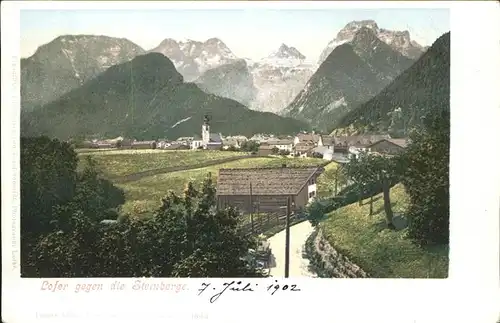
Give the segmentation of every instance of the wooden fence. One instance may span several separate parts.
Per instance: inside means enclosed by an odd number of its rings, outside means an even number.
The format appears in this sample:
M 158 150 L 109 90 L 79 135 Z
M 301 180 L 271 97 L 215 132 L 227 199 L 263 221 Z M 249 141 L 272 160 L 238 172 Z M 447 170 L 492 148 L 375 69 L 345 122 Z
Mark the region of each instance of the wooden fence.
M 243 234 L 248 235 L 255 235 L 264 234 L 268 232 L 274 233 L 281 230 L 281 229 L 285 229 L 286 223 L 286 213 L 284 210 L 283 212 L 252 214 L 242 215 L 242 221 L 240 225 L 240 229 Z M 306 214 L 292 213 L 290 216 L 290 225 L 297 223 L 306 219 Z

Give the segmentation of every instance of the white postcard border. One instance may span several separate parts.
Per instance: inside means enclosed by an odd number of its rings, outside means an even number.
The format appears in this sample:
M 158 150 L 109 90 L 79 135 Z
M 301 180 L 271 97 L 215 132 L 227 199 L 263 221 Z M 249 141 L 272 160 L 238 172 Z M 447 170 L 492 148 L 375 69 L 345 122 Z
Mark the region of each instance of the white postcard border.
M 152 322 L 205 320 L 217 322 L 233 322 L 287 320 L 325 320 L 330 322 L 493 322 L 500 316 L 499 301 L 499 243 L 500 178 L 499 141 L 500 103 L 499 96 L 500 82 L 499 7 L 497 2 L 302 2 L 114 2 L 13 2 L 2 2 L 2 247 L 2 317 L 7 322 L 32 322 L 47 318 L 41 314 L 59 313 L 51 321 L 93 322 L 140 321 Z M 268 8 L 279 9 L 284 7 L 291 9 L 351 8 L 451 8 L 451 111 L 450 214 L 450 277 L 444 280 L 422 279 L 301 279 L 279 280 L 280 285 L 292 282 L 300 286 L 301 292 L 270 296 L 265 292 L 224 295 L 211 305 L 206 297 L 195 295 L 202 282 L 223 283 L 221 279 L 153 279 L 168 284 L 186 284 L 188 291 L 171 292 L 111 291 L 107 287 L 117 279 L 51 279 L 46 281 L 69 284 L 67 292 L 49 292 L 40 290 L 44 279 L 19 279 L 19 60 L 19 9 L 167 9 Z M 103 283 L 105 287 L 102 292 L 74 293 L 77 284 Z M 136 279 L 118 279 L 131 287 Z M 262 285 L 272 283 L 274 279 L 262 279 Z

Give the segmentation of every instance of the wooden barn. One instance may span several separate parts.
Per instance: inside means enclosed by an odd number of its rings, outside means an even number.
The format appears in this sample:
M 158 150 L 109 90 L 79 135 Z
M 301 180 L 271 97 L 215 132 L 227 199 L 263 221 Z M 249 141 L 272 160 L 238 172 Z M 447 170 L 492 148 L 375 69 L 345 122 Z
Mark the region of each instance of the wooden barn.
M 316 195 L 316 179 L 324 171 L 323 167 L 284 167 L 278 168 L 233 169 L 220 169 L 217 182 L 217 206 L 221 208 L 230 206 L 237 207 L 243 214 L 254 213 L 269 213 L 282 212 L 282 208 L 287 206 L 287 198 L 291 197 L 292 207 L 292 211 L 298 211 L 304 208 Z

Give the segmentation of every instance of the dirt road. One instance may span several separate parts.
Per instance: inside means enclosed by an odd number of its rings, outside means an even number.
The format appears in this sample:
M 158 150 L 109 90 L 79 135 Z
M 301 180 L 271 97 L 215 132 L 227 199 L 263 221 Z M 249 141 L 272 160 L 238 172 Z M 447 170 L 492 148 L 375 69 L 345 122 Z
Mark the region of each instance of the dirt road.
M 308 270 L 309 260 L 302 257 L 305 241 L 314 230 L 309 221 L 305 221 L 290 227 L 290 258 L 289 277 L 316 277 L 316 275 Z M 270 268 L 270 275 L 274 277 L 284 277 L 285 259 L 285 230 L 283 230 L 268 239 L 272 252 Z

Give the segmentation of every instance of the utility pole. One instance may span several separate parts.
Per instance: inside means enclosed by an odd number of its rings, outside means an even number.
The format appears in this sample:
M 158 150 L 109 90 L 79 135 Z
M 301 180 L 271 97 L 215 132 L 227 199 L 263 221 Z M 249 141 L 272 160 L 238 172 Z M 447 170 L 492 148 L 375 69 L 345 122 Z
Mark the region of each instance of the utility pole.
M 253 199 L 252 184 L 250 181 L 250 206 L 251 214 L 250 212 L 251 222 L 251 228 L 253 234 L 254 232 L 254 218 L 253 211 L 254 213 Z
M 286 225 L 286 231 L 285 229 L 286 234 L 285 247 L 285 278 L 289 277 L 290 254 L 290 222 L 291 204 L 290 197 L 288 197 L 287 200 L 287 204 Z

